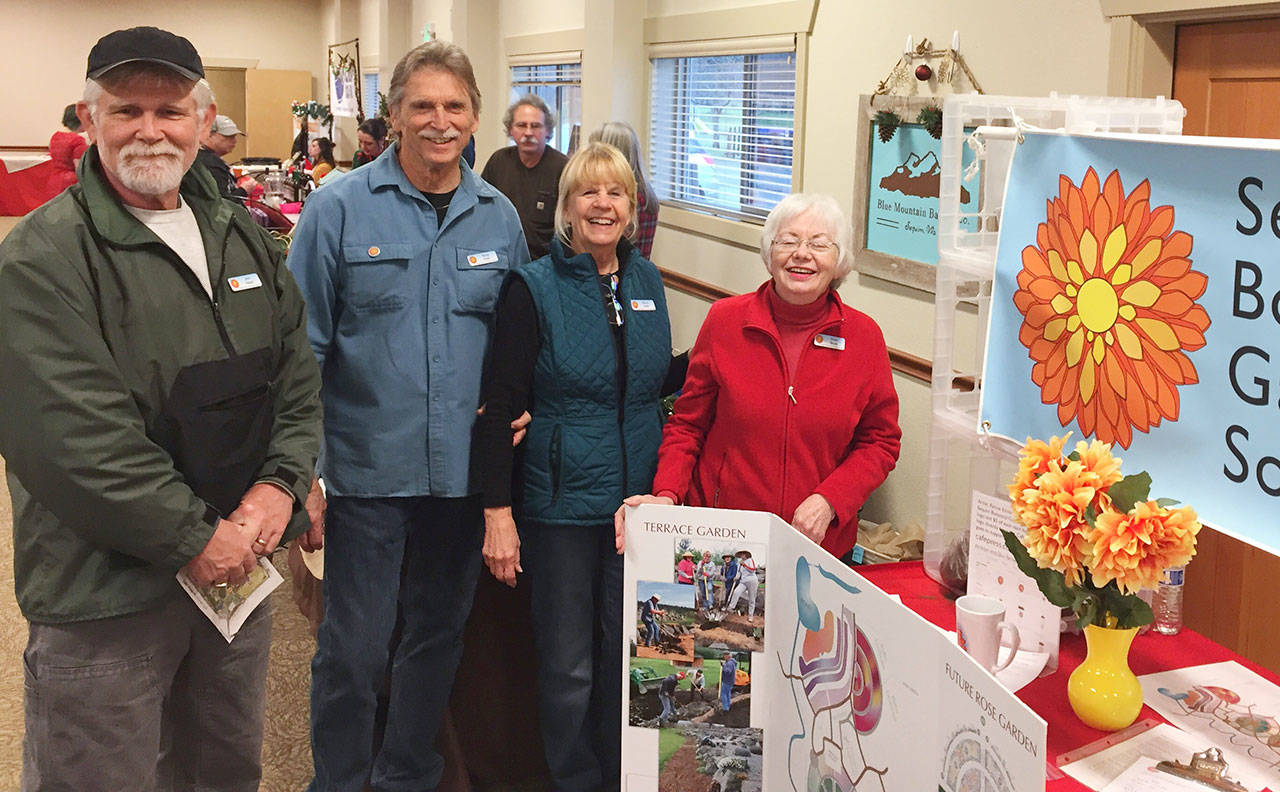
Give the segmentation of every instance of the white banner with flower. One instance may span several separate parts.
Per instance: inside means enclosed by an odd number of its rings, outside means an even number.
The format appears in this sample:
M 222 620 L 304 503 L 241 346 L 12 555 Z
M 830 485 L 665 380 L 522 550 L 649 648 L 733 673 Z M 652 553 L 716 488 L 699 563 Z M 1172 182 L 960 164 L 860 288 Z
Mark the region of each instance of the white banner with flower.
M 1236 139 L 1029 133 L 1017 148 L 1007 184 L 983 380 L 981 419 L 991 432 L 1018 442 L 1075 432 L 1075 438 L 1112 443 L 1127 469 L 1147 469 L 1158 484 L 1152 495 L 1194 503 L 1204 521 L 1275 554 L 1280 548 L 1280 523 L 1273 518 L 1280 494 L 1280 269 L 1280 142 Z

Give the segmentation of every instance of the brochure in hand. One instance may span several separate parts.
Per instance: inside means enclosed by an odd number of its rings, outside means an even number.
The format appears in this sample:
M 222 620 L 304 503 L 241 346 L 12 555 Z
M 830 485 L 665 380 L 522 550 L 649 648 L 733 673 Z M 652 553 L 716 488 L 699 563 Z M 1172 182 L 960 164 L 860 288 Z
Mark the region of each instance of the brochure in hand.
M 177 580 L 198 607 L 230 643 L 241 627 L 252 613 L 284 579 L 266 557 L 259 557 L 257 566 L 243 583 L 236 585 L 221 585 L 199 586 L 182 571 L 177 572 Z

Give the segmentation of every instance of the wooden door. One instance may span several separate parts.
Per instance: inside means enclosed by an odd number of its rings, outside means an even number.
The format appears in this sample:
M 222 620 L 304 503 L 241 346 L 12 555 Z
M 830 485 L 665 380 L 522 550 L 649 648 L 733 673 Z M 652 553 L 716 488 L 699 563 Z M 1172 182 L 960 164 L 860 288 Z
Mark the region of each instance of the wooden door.
M 1173 96 L 1187 108 L 1183 134 L 1280 139 L 1280 18 L 1178 26 L 1174 68 Z M 1200 535 L 1197 556 L 1187 570 L 1185 597 L 1186 625 L 1272 670 L 1280 670 L 1280 631 L 1272 627 L 1274 582 L 1280 579 L 1280 559 L 1235 539 L 1205 528 Z M 1276 514 L 1258 514 L 1258 520 L 1276 520 Z
M 214 92 L 218 114 L 225 115 L 232 119 L 241 130 L 248 131 L 245 113 L 245 68 L 205 67 L 206 78 Z M 236 146 L 224 159 L 229 163 L 237 162 L 246 155 L 245 137 L 237 136 Z
M 247 69 L 245 73 L 245 100 L 248 137 L 246 141 L 248 156 L 265 156 L 287 159 L 294 135 L 292 127 L 293 117 L 290 108 L 293 101 L 306 102 L 312 98 L 312 74 L 307 71 Z

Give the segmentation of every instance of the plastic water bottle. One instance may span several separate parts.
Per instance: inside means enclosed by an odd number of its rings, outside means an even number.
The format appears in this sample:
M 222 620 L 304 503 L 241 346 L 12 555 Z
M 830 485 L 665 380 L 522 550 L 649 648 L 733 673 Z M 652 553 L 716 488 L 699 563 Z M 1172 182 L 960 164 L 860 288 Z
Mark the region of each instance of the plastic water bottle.
M 1183 596 L 1185 567 L 1168 568 L 1163 572 L 1157 589 L 1153 608 L 1155 630 L 1164 635 L 1174 635 L 1180 632 L 1183 624 Z

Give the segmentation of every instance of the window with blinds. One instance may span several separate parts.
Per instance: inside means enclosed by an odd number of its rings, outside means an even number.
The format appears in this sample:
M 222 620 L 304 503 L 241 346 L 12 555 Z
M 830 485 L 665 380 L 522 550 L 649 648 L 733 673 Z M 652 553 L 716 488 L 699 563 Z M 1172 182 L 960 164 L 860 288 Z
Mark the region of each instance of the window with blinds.
M 549 143 L 554 148 L 567 153 L 573 129 L 581 123 L 581 106 L 582 102 L 580 53 L 566 53 L 565 61 L 552 63 L 518 63 L 523 58 L 511 57 L 511 85 L 509 105 L 528 93 L 537 94 L 557 116 L 557 123 Z
M 362 74 L 362 90 L 363 112 L 366 118 L 372 118 L 378 116 L 379 102 L 380 72 L 373 71 Z
M 795 126 L 796 59 L 793 39 L 788 50 L 664 57 L 661 48 L 651 48 L 650 162 L 654 187 L 665 203 L 739 219 L 761 219 L 792 190 L 792 169 Z

